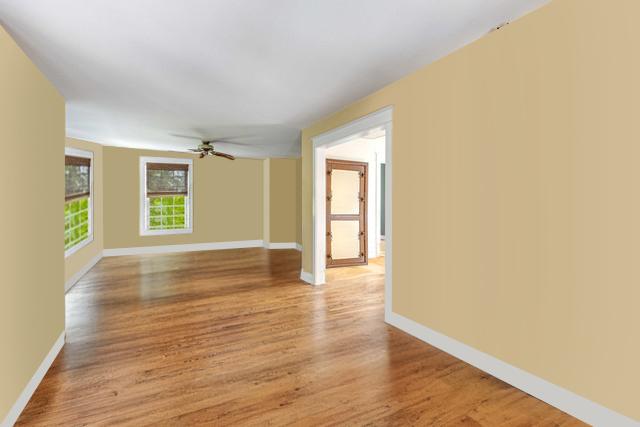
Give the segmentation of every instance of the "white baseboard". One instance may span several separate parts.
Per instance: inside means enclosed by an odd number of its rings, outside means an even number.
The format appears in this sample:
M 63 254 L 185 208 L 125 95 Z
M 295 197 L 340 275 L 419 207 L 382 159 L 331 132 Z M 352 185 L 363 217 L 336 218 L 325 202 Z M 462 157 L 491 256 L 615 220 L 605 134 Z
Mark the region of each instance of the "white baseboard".
M 86 273 L 102 259 L 103 255 L 100 253 L 92 259 L 84 266 L 77 272 L 66 281 L 65 285 L 65 293 L 69 291 Z
M 315 281 L 314 276 L 312 273 L 306 272 L 303 270 L 301 270 L 300 279 L 303 281 L 312 285 L 316 285 Z
M 2 427 L 9 427 L 13 426 L 26 406 L 35 391 L 63 346 L 65 341 L 65 331 L 63 331 L 57 339 L 48 353 L 32 377 L 23 390 L 14 404 L 9 411 L 0 425 Z
M 302 244 L 298 243 L 294 244 L 296 245 L 296 248 L 297 250 L 302 252 L 303 249 Z
M 139 247 L 109 249 L 104 249 L 103 254 L 105 257 L 130 255 L 153 254 L 183 252 L 215 250 L 232 249 L 246 248 L 263 247 L 263 240 L 246 240 L 244 241 L 238 241 L 220 242 L 174 245 Z
M 454 356 L 459 359 L 482 370 L 503 381 L 561 410 L 589 424 L 596 426 L 640 426 L 638 422 L 534 375 L 529 373 L 429 328 L 396 313 L 392 313 L 385 320 L 390 324 L 407 333 Z
M 266 243 L 265 242 L 264 247 L 268 249 L 296 249 L 296 243 L 294 242 L 283 242 L 279 243 L 275 242 L 269 242 L 271 243 Z

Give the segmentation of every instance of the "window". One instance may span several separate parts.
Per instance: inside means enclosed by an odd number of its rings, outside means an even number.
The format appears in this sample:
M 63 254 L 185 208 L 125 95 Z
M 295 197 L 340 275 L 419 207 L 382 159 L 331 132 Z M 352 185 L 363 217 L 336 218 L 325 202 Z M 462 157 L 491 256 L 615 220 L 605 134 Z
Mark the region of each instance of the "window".
M 69 148 L 65 148 L 65 204 L 64 208 L 65 216 L 64 242 L 66 257 L 93 241 L 92 218 L 92 197 L 93 175 L 92 164 L 93 156 L 91 152 Z
M 177 234 L 192 233 L 192 159 L 181 159 L 142 157 L 140 166 L 141 194 L 140 231 L 142 235 Z

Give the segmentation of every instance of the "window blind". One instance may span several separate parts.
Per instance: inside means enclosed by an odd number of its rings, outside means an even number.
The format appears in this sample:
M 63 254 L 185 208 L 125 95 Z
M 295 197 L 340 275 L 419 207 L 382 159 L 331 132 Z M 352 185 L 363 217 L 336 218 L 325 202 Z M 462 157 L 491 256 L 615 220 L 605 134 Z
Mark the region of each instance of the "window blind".
M 88 158 L 72 156 L 67 155 L 65 158 L 65 201 L 86 197 L 90 197 L 90 172 L 91 160 Z
M 146 163 L 146 174 L 147 196 L 180 195 L 188 195 L 188 164 L 152 163 Z

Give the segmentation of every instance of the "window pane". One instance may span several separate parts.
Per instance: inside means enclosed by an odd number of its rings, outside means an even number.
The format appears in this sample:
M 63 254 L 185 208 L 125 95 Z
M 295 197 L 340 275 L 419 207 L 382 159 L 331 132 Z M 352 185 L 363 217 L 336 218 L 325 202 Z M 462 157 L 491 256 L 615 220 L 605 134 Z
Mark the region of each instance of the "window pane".
M 85 240 L 89 237 L 89 197 L 84 197 L 86 198 L 72 200 L 65 203 L 65 250 L 69 249 Z
M 330 213 L 335 214 L 359 214 L 360 208 L 360 176 L 358 171 L 333 169 L 331 172 L 331 190 Z
M 331 221 L 331 231 L 332 235 L 331 240 L 331 254 L 333 259 L 344 259 L 359 258 L 360 254 L 360 248 L 359 221 Z
M 187 206 L 188 202 L 188 197 L 182 196 L 153 196 L 148 199 L 147 227 L 151 230 L 164 230 L 183 229 L 188 228 L 188 220 L 186 212 L 188 212 Z
M 89 166 L 65 165 L 65 196 L 67 197 L 79 194 L 88 194 L 90 190 L 90 181 Z
M 188 184 L 187 180 L 188 174 L 187 170 L 157 170 L 147 169 L 147 189 L 148 193 L 186 193 L 188 190 Z

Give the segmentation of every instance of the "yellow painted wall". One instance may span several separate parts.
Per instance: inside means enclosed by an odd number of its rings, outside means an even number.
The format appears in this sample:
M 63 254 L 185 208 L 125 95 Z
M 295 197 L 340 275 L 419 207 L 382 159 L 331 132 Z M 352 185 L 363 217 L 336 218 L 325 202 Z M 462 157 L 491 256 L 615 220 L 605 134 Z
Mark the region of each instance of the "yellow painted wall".
M 270 201 L 269 206 L 270 212 L 269 216 L 270 230 L 269 238 L 271 243 L 283 243 L 296 242 L 297 226 L 297 178 L 296 159 L 280 158 L 273 158 L 269 160 L 269 192 Z
M 64 168 L 65 112 L 64 99 L 18 47 L 4 29 L 0 27 L 0 147 L 0 172 L 3 184 L 0 214 L 0 365 L 0 422 L 2 421 L 64 329 Z
M 262 239 L 262 160 L 240 159 L 233 161 L 220 158 L 198 159 L 191 155 L 181 153 L 130 149 L 126 148 L 104 147 L 104 245 L 106 249 L 163 245 L 219 242 Z M 157 236 L 139 236 L 139 158 L 142 156 L 194 158 L 193 167 L 193 189 L 194 195 L 193 234 Z
M 75 274 L 88 264 L 96 257 L 101 255 L 104 247 L 103 236 L 103 146 L 98 144 L 71 138 L 66 138 L 66 146 L 92 152 L 93 154 L 93 187 L 92 191 L 93 205 L 93 241 L 81 249 L 65 258 L 65 281 L 67 281 Z
M 311 137 L 391 104 L 394 108 L 393 145 L 393 311 L 617 411 L 640 420 L 638 385 L 640 381 L 640 150 L 640 52 L 638 48 L 640 4 L 637 0 L 555 0 L 545 7 L 303 130 L 303 268 L 312 271 Z
M 302 159 L 298 158 L 296 161 L 296 226 L 296 243 L 302 246 Z

